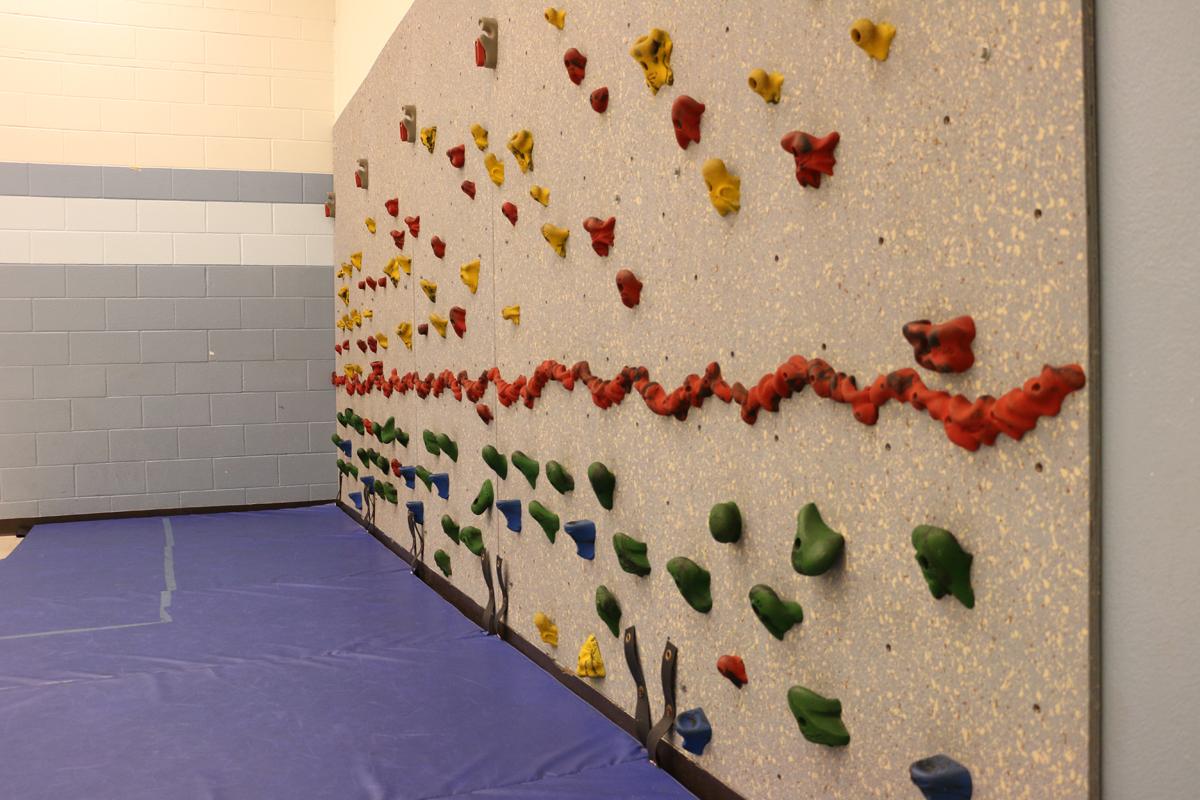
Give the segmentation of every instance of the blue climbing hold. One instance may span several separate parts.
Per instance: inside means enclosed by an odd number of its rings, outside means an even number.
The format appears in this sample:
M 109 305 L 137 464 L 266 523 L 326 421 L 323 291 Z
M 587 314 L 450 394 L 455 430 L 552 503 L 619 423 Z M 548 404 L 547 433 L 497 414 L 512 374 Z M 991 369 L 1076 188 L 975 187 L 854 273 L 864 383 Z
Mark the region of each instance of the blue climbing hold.
M 940 754 L 916 761 L 910 767 L 910 778 L 927 800 L 970 800 L 973 793 L 973 785 L 970 773 L 966 767 L 945 755 Z
M 361 511 L 363 506 L 363 497 L 361 492 L 352 492 L 347 495 L 354 505 L 356 509 Z
M 374 494 L 375 482 L 375 476 L 367 476 L 362 478 L 362 482 L 364 486 L 364 494 L 369 495 Z
M 522 515 L 521 502 L 518 500 L 501 500 L 496 502 L 496 507 L 504 515 L 508 529 L 513 532 L 520 533 L 522 529 Z
M 582 558 L 589 560 L 594 560 L 595 554 L 595 543 L 596 531 L 595 524 L 589 520 L 568 521 L 564 527 L 565 532 L 575 541 L 578 555 Z
M 702 708 L 697 708 L 679 714 L 675 722 L 676 731 L 683 737 L 683 748 L 696 755 L 702 755 L 712 737 L 712 728 Z
M 402 466 L 399 471 L 406 485 L 410 490 L 415 488 L 416 470 L 415 466 Z
M 418 524 L 424 524 L 424 506 L 422 501 L 408 501 L 406 504 L 406 508 Z
M 337 448 L 341 450 L 347 458 L 352 455 L 352 443 L 348 440 L 339 440 L 337 443 Z
M 450 478 L 447 472 L 430 475 L 430 482 L 436 487 L 438 496 L 444 499 L 449 499 Z

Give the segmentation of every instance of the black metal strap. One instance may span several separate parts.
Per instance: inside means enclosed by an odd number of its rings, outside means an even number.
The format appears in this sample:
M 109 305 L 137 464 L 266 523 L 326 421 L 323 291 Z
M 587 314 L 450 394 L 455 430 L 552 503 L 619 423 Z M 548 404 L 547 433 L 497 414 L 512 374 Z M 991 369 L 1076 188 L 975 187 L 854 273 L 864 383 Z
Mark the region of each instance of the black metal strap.
M 651 727 L 649 699 L 639 652 L 635 625 L 631 626 L 624 631 L 624 653 L 630 671 L 636 685 L 637 697 L 635 714 L 636 736 L 639 741 L 645 743 L 648 739 Z
M 508 581 L 508 571 L 502 558 L 498 555 L 496 559 L 496 575 L 502 597 L 501 605 L 493 620 L 493 633 L 502 637 L 506 625 L 509 602 Z
M 493 632 L 496 605 L 495 604 L 495 591 L 492 574 L 490 554 L 485 546 L 482 550 L 480 557 L 484 580 L 488 591 L 488 601 L 483 613 L 481 625 L 489 635 Z
M 678 649 L 668 640 L 664 651 L 662 663 L 662 676 L 664 707 L 663 715 L 651 730 L 645 744 L 651 759 L 654 760 L 658 744 L 664 737 L 668 735 L 673 727 L 676 715 L 676 699 L 675 692 Z
M 425 542 L 425 535 L 424 526 L 416 521 L 414 514 L 409 510 L 407 517 L 408 526 L 413 542 L 411 551 L 413 558 L 412 566 L 414 574 L 418 577 L 422 577 Z

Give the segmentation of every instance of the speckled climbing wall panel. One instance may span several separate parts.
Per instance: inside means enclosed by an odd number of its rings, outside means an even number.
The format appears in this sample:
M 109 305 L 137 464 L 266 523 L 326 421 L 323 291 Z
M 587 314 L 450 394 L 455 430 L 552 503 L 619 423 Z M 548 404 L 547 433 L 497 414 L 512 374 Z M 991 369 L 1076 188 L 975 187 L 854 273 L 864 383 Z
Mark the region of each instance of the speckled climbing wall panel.
M 335 127 L 336 247 L 347 295 L 339 303 L 339 406 L 381 423 L 392 417 L 410 436 L 407 447 L 338 428 L 352 443 L 449 480 L 449 495 L 366 466 L 363 471 L 399 486 L 399 503 L 378 502 L 377 524 L 406 545 L 405 502 L 421 500 L 427 523 L 426 560 L 445 550 L 454 584 L 486 602 L 479 559 L 442 529 L 478 528 L 480 541 L 510 569 L 509 625 L 570 670 L 596 671 L 588 636 L 597 640 L 606 676 L 583 678 L 633 714 L 636 694 L 616 630 L 635 625 L 649 676 L 667 639 L 678 646 L 678 711 L 703 708 L 691 758 L 748 797 L 919 797 L 909 765 L 943 752 L 967 769 L 981 797 L 1088 798 L 1094 790 L 1093 685 L 1089 283 L 1084 12 L 1079 1 L 888 4 L 559 2 L 553 14 L 523 1 L 418 0 Z M 494 68 L 475 66 L 481 18 L 493 19 Z M 398 256 L 412 272 L 370 286 Z M 358 158 L 369 160 L 367 189 L 354 185 Z M 656 678 L 649 685 L 653 718 L 663 710 Z M 937 771 L 927 765 L 914 772 L 937 789 Z M 473 504 L 490 479 L 494 504 Z M 640 303 L 630 301 L 629 279 L 642 283 Z

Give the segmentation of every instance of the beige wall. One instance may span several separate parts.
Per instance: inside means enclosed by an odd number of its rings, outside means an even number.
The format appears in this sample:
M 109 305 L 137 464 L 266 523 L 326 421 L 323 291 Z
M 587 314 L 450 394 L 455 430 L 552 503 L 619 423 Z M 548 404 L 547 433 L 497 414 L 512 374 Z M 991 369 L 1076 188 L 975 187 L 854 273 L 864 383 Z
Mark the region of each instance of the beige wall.
M 333 0 L 54 0 L 0 0 L 0 161 L 121 165 L 125 166 L 329 172 L 331 163 L 331 127 L 333 116 Z
M 339 114 L 354 94 L 373 65 L 382 48 L 412 4 L 412 0 L 336 0 L 336 22 L 334 29 L 335 74 L 334 79 L 334 112 Z

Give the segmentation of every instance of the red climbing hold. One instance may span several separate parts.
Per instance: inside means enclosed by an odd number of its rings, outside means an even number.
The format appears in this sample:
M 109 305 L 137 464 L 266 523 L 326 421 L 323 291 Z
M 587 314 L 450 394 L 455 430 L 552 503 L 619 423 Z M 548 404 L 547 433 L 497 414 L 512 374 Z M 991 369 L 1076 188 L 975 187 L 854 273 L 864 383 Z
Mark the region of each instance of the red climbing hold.
M 392 230 L 390 233 L 395 245 L 399 249 L 403 249 L 405 241 L 405 232 L 398 230 Z
M 414 217 L 406 217 L 405 222 L 408 227 L 409 231 L 414 238 L 418 238 L 420 230 L 420 219 L 419 215 Z
M 434 253 L 439 259 L 444 258 L 446 247 L 445 242 L 435 235 L 431 241 L 431 246 Z
M 941 324 L 933 324 L 928 320 L 920 320 L 907 323 L 902 328 L 903 337 L 913 346 L 916 363 L 928 369 L 942 373 L 961 373 L 966 371 L 974 364 L 974 356 L 971 346 L 977 332 L 972 317 L 963 315 Z
M 514 227 L 518 220 L 518 209 L 516 205 L 511 202 L 505 202 L 502 206 L 502 212 Z
M 740 656 L 734 655 L 722 655 L 717 662 L 717 668 L 721 675 L 728 679 L 738 688 L 740 688 L 748 683 L 748 678 L 744 662 Z
M 377 288 L 377 280 L 372 276 L 367 276 L 364 281 L 365 285 L 373 291 Z
M 604 113 L 607 109 L 609 102 L 609 91 L 608 87 L 601 87 L 592 92 L 590 96 L 590 102 L 591 106 L 596 113 Z
M 486 403 L 480 402 L 476 404 L 476 410 L 478 415 L 485 424 L 489 424 L 493 419 L 493 415 L 489 406 Z
M 378 342 L 374 336 L 368 336 L 367 340 L 367 344 L 369 349 L 372 353 L 378 353 Z
M 368 349 L 368 346 L 365 340 L 360 339 L 355 342 L 361 352 L 366 353 Z
M 475 199 L 476 193 L 476 186 L 474 182 L 467 180 L 462 183 L 461 186 L 462 191 L 472 199 Z
M 635 308 L 640 302 L 640 296 L 643 285 L 629 269 L 621 269 L 616 276 L 616 282 L 622 302 L 627 308 Z
M 411 141 L 410 136 L 410 132 L 406 123 L 402 120 L 399 124 L 399 128 L 400 140 L 403 142 L 407 142 Z
M 459 338 L 463 338 L 466 328 L 466 311 L 463 307 L 455 306 L 450 309 L 449 316 L 449 320 L 455 332 Z
M 681 95 L 673 102 L 671 114 L 677 142 L 682 149 L 687 149 L 691 142 L 699 143 L 701 139 L 701 118 L 706 109 L 705 105 L 686 95 Z
M 419 335 L 424 336 L 428 335 L 428 330 L 429 326 L 428 323 L 421 323 L 417 325 L 417 331 Z
M 585 230 L 591 235 L 593 250 L 602 257 L 609 255 L 609 250 L 614 244 L 615 217 L 611 217 L 605 220 L 595 217 L 589 217 L 583 223 Z
M 484 67 L 486 63 L 486 50 L 481 40 L 477 38 L 475 41 L 475 62 L 477 67 Z
M 398 198 L 393 198 L 385 201 L 385 207 L 388 213 L 394 218 L 398 216 Z
M 392 474 L 397 477 L 401 477 L 400 471 L 403 465 L 397 458 L 392 458 L 390 463 Z M 389 386 L 390 389 L 390 383 Z
M 792 131 L 784 136 L 781 141 L 782 148 L 794 156 L 796 169 L 796 177 L 801 186 L 821 187 L 821 175 L 833 176 L 836 162 L 834 151 L 840 139 L 839 133 L 835 131 L 822 138 L 818 138 L 801 131 Z
M 575 48 L 570 48 L 564 55 L 564 61 L 570 80 L 576 85 L 580 85 L 585 77 L 587 58 Z
M 462 168 L 465 163 L 465 146 L 460 144 L 447 150 L 446 154 L 454 168 Z

